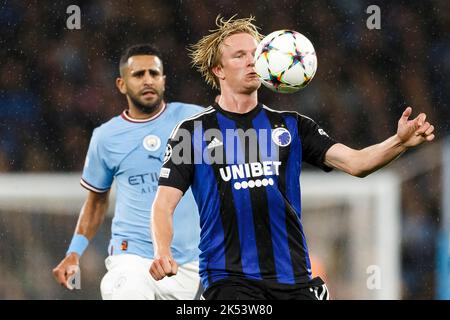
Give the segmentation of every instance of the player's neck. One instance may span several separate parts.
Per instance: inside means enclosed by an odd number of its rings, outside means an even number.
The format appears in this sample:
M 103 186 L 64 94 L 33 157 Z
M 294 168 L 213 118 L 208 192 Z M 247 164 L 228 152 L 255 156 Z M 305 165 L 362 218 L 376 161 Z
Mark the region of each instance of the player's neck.
M 231 94 L 221 93 L 218 103 L 223 110 L 235 113 L 247 113 L 256 107 L 258 102 L 257 95 L 257 91 L 252 92 L 254 93 L 248 94 Z
M 165 105 L 165 101 L 161 101 L 161 103 L 150 113 L 145 113 L 140 110 L 138 108 L 131 104 L 129 104 L 129 107 L 127 113 L 129 117 L 135 119 L 140 120 L 144 120 L 149 119 L 153 117 L 157 114 L 161 112 Z

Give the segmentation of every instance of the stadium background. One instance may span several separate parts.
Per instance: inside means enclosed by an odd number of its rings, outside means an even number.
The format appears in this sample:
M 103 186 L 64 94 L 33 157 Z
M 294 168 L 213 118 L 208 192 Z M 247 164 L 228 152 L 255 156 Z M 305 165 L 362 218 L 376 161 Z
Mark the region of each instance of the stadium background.
M 448 106 L 450 91 L 448 77 L 450 73 L 450 2 L 442 0 L 420 2 L 404 1 L 388 4 L 378 1 L 242 1 L 220 0 L 215 3 L 202 1 L 60 1 L 53 3 L 42 1 L 5 1 L 0 3 L 0 112 L 0 172 L 80 172 L 92 129 L 121 112 L 127 103 L 114 86 L 121 51 L 130 44 L 149 42 L 161 47 L 167 76 L 167 99 L 209 105 L 217 93 L 210 89 L 196 71 L 191 69 L 185 46 L 196 41 L 211 28 L 218 13 L 228 17 L 236 13 L 241 17 L 254 15 L 263 35 L 279 29 L 293 29 L 303 33 L 314 43 L 318 57 L 318 72 L 309 86 L 298 94 L 286 96 L 274 94 L 265 89 L 260 89 L 260 100 L 274 108 L 295 110 L 313 118 L 340 142 L 359 148 L 381 141 L 395 132 L 397 121 L 405 105 L 411 105 L 415 113 L 423 111 L 436 126 L 437 141 L 448 135 L 450 114 Z M 66 292 L 51 281 L 50 270 L 63 256 L 76 222 L 76 211 L 72 217 L 0 211 L 0 299 L 78 299 L 79 295 Z M 436 241 L 441 213 L 441 167 L 402 184 L 401 286 L 403 298 L 436 299 Z M 110 224 L 109 218 L 83 260 L 94 273 L 83 274 L 82 283 L 85 298 L 99 298 L 97 274 L 103 274 L 104 264 L 94 263 L 105 256 Z M 71 3 L 81 7 L 81 30 L 66 29 L 67 8 Z M 381 30 L 368 30 L 366 7 L 375 3 L 381 7 Z M 46 276 L 36 276 L 39 269 Z M 423 152 L 420 156 L 426 159 L 428 154 Z

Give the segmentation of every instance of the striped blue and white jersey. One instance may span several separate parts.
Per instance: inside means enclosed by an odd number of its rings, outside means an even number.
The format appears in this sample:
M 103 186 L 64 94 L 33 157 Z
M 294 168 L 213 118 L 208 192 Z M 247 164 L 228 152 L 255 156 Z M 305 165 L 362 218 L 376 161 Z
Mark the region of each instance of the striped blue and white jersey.
M 311 267 L 306 240 L 301 221 L 300 175 L 303 160 L 326 171 L 332 170 L 324 164 L 325 153 L 335 142 L 312 120 L 295 112 L 285 112 L 275 111 L 261 104 L 246 114 L 228 113 L 217 104 L 179 124 L 172 134 L 167 147 L 165 161 L 160 176 L 159 185 L 175 187 L 185 192 L 190 186 L 199 209 L 201 230 L 200 243 L 200 274 L 205 288 L 215 281 L 231 277 L 271 281 L 282 284 L 302 284 L 311 280 Z

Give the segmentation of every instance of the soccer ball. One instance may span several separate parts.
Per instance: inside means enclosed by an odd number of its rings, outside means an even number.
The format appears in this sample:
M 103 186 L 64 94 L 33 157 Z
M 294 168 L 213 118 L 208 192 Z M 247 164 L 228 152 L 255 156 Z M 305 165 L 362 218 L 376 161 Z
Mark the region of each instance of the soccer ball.
M 295 31 L 289 30 L 280 30 L 271 33 L 262 40 L 257 47 L 255 54 L 255 67 L 263 85 L 276 92 L 285 93 L 292 93 L 297 91 L 304 87 L 311 81 L 315 74 L 317 69 L 317 59 L 313 45 L 305 36 Z

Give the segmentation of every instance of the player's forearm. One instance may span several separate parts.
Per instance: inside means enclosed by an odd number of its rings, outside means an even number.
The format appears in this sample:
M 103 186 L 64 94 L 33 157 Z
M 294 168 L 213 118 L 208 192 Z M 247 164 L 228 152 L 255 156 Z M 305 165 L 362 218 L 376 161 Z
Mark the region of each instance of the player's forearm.
M 357 159 L 357 168 L 356 172 L 358 177 L 364 177 L 374 172 L 383 167 L 392 161 L 404 152 L 406 148 L 402 143 L 400 139 L 397 135 L 395 135 L 378 144 L 370 146 L 361 150 L 357 151 L 358 154 Z
M 157 202 L 156 200 L 152 208 L 152 217 L 151 226 L 153 238 L 153 242 L 155 253 L 155 257 L 167 256 L 171 256 L 170 248 L 173 237 L 173 210 L 162 205 Z
M 98 231 L 103 221 L 107 211 L 108 207 L 108 194 L 106 193 L 104 194 L 99 194 L 89 195 L 82 208 L 80 214 L 76 228 L 75 233 L 83 235 L 90 240 L 93 238 Z

